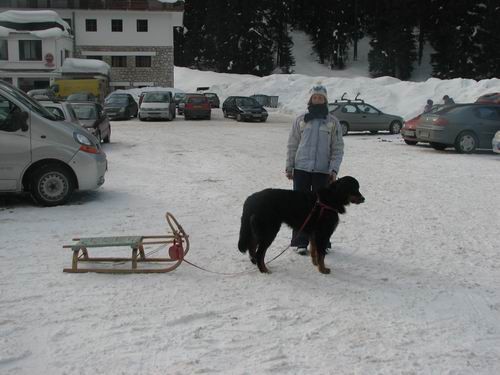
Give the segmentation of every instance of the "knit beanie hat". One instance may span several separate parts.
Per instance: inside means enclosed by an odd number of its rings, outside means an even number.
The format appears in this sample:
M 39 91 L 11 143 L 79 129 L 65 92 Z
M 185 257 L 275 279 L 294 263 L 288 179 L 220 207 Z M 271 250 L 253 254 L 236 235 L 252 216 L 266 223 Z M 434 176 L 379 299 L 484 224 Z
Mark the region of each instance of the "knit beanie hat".
M 321 95 L 324 97 L 326 102 L 328 102 L 327 93 L 327 92 L 326 88 L 322 85 L 316 85 L 315 87 L 314 85 L 310 91 L 311 96 L 316 94 Z

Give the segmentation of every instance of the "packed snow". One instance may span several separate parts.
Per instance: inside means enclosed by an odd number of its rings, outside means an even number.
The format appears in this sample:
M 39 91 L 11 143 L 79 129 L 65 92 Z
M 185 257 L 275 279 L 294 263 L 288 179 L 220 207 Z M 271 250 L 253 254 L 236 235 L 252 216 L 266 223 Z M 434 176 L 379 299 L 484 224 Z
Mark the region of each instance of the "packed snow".
M 470 100 L 487 91 L 500 91 L 500 80 L 429 80 L 420 84 L 385 78 L 376 80 L 278 75 L 264 78 L 226 75 L 176 68 L 176 88 L 187 92 L 206 85 L 221 96 L 260 93 L 280 96 L 280 108 L 271 112 L 267 123 L 240 123 L 223 117 L 220 109 L 213 109 L 212 121 L 185 121 L 180 115 L 172 122 L 140 122 L 136 120 L 113 122 L 111 143 L 103 146 L 110 162 L 105 184 L 97 191 L 76 193 L 68 205 L 51 208 L 35 207 L 27 197 L 0 195 L 0 284 L 0 374 L 204 374 L 498 374 L 500 370 L 500 258 L 498 247 L 500 157 L 489 151 L 468 155 L 436 151 L 427 146 L 406 146 L 399 135 L 358 133 L 345 136 L 345 156 L 339 175 L 351 175 L 359 179 L 366 203 L 349 207 L 332 239 L 334 251 L 325 258 L 333 274 L 321 275 L 308 259 L 289 250 L 269 265 L 272 274 L 263 276 L 237 248 L 241 207 L 247 195 L 268 187 L 291 189 L 291 184 L 284 176 L 286 142 L 294 113 L 303 111 L 312 84 L 326 83 L 331 99 L 360 91 L 365 99 L 388 111 L 407 116 L 419 110 L 428 97 L 439 99 L 445 92 L 459 100 Z M 191 249 L 186 259 L 210 271 L 235 274 L 230 276 L 203 271 L 186 264 L 167 274 L 133 275 L 68 274 L 61 271 L 72 264 L 70 251 L 61 247 L 75 237 L 90 236 L 165 234 L 167 229 L 163 214 L 170 210 L 190 235 Z M 269 260 L 287 247 L 292 234 L 284 226 L 267 254 Z M 92 255 L 109 255 L 105 250 L 93 250 Z M 115 250 L 116 255 L 129 255 L 127 250 Z

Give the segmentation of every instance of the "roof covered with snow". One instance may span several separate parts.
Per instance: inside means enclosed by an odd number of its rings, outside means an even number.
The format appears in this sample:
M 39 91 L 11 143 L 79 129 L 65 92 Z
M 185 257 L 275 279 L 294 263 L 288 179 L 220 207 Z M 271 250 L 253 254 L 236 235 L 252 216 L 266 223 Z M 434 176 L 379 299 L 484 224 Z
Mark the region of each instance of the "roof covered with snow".
M 106 62 L 99 60 L 89 59 L 67 58 L 64 62 L 61 68 L 61 73 L 89 73 L 100 74 L 108 76 L 110 71 L 110 66 Z
M 0 37 L 7 37 L 10 33 L 21 32 L 28 32 L 33 35 L 40 38 L 57 38 L 63 36 L 70 36 L 71 29 L 69 25 L 54 11 L 49 10 L 29 11 L 10 10 L 0 13 Z

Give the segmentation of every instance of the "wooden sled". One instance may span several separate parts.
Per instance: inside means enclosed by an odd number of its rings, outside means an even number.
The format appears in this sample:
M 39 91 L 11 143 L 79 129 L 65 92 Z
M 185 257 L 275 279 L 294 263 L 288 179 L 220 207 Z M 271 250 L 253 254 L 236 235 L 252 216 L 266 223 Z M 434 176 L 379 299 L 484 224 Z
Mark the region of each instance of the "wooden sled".
M 167 212 L 166 219 L 173 233 L 165 235 L 137 236 L 99 237 L 77 238 L 72 239 L 77 243 L 70 245 L 64 245 L 63 248 L 69 248 L 73 252 L 71 268 L 64 268 L 62 272 L 77 273 L 85 273 L 89 272 L 104 273 L 126 274 L 135 273 L 166 273 L 174 270 L 182 263 L 184 256 L 189 252 L 189 241 L 188 236 L 182 227 L 177 221 L 173 215 Z M 106 247 L 129 247 L 132 253 L 130 257 L 93 257 L 89 255 L 89 248 L 104 248 Z M 78 268 L 80 262 L 104 262 L 111 263 L 111 267 L 129 262 L 131 262 L 131 269 L 107 268 Z M 172 244 L 168 249 L 168 256 L 164 257 L 150 257 L 145 252 L 145 246 L 156 245 L 161 248 L 169 244 Z M 168 267 L 158 268 L 138 268 L 139 263 L 160 263 L 164 262 L 171 263 Z

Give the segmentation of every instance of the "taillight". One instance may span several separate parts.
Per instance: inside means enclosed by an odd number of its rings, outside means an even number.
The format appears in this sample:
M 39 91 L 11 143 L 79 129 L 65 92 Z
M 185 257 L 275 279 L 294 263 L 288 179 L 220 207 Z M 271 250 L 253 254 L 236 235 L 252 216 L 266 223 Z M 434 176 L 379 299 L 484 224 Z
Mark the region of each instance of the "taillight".
M 448 120 L 446 118 L 442 117 L 439 117 L 433 120 L 433 125 L 441 126 L 445 126 L 449 124 Z
M 79 149 L 81 151 L 88 153 L 95 154 L 99 154 L 100 152 L 100 150 L 95 146 L 81 145 Z

